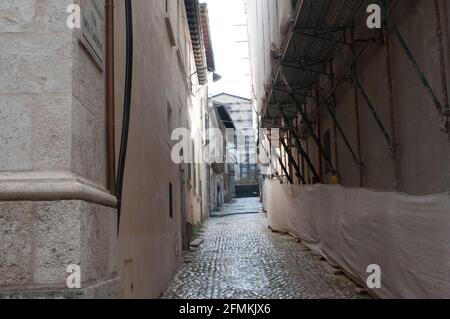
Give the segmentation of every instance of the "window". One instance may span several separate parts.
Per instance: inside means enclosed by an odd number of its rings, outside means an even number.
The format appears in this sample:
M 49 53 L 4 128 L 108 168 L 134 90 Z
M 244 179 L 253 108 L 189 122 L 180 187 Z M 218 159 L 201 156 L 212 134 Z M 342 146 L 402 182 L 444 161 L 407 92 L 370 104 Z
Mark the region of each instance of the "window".
M 173 217 L 173 188 L 172 183 L 169 183 L 169 215 L 172 220 Z
M 326 160 L 332 160 L 331 151 L 331 134 L 329 129 L 324 135 L 324 155 L 326 158 Z M 331 172 L 331 170 L 328 165 L 325 165 L 325 175 L 329 175 Z

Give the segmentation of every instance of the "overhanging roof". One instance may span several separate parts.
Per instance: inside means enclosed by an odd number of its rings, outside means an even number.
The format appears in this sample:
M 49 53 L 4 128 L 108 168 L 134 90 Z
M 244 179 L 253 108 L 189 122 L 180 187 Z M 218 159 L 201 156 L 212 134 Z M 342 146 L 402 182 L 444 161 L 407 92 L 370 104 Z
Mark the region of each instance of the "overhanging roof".
M 230 115 L 229 113 L 223 105 L 215 105 L 216 109 L 221 120 L 225 128 L 236 129 L 233 120 Z
M 298 112 L 281 77 L 281 70 L 291 87 L 298 95 L 299 103 L 304 103 L 309 93 L 309 88 L 319 81 L 320 74 L 325 72 L 323 62 L 328 61 L 333 55 L 336 44 L 328 36 L 332 33 L 337 39 L 341 39 L 346 29 L 353 26 L 359 15 L 366 12 L 365 8 L 370 1 L 364 0 L 316 0 L 312 1 L 304 0 L 298 2 L 295 11 L 295 19 L 283 44 L 282 53 L 263 118 L 262 127 L 281 127 L 281 117 L 280 106 L 284 109 L 287 117 L 295 117 Z
M 213 72 L 216 70 L 215 66 L 215 62 L 213 48 L 211 38 L 210 26 L 209 21 L 209 15 L 207 5 L 206 3 L 202 3 L 201 5 L 200 3 L 200 11 L 202 30 L 206 56 L 208 70 L 209 72 Z
M 185 0 L 185 5 L 187 13 L 187 18 L 189 26 L 196 65 L 198 78 L 201 85 L 207 84 L 207 66 L 203 38 L 203 33 L 201 25 L 200 6 L 198 0 Z

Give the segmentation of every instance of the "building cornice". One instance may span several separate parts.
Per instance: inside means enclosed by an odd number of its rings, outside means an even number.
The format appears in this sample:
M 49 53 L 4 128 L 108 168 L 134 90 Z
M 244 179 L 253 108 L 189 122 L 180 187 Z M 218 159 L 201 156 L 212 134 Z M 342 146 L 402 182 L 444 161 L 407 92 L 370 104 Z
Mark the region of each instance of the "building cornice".
M 117 200 L 112 194 L 102 187 L 82 177 L 72 173 L 62 172 L 13 172 L 11 173 L 0 173 L 0 202 L 17 201 L 61 201 L 78 200 L 109 207 L 115 208 L 117 204 Z

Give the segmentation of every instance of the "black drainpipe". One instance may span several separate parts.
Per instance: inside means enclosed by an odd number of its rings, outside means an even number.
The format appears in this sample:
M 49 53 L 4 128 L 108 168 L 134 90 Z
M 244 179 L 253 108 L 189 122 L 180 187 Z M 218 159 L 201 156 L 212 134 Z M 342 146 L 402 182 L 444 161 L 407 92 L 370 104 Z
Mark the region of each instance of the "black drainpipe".
M 120 152 L 118 165 L 117 182 L 116 192 L 117 204 L 118 228 L 118 233 L 120 228 L 121 212 L 123 187 L 125 167 L 129 134 L 130 116 L 131 107 L 132 85 L 133 61 L 133 30 L 132 7 L 131 0 L 125 0 L 126 37 L 126 62 L 125 85 L 122 130 Z

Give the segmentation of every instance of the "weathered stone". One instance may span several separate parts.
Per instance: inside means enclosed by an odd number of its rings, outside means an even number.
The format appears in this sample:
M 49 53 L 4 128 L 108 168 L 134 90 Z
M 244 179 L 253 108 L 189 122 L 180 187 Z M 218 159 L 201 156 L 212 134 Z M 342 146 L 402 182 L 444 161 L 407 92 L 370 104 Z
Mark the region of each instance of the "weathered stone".
M 81 231 L 80 227 L 81 211 L 81 202 L 50 202 L 37 204 L 36 223 L 34 227 L 35 255 L 34 279 L 36 285 L 55 285 L 64 286 L 68 275 L 66 271 L 67 267 L 72 264 L 80 265 L 81 245 Z
M 23 298 L 20 296 L 34 296 L 38 298 L 52 295 L 67 298 L 74 296 L 104 298 L 108 298 L 118 294 L 119 286 L 117 276 L 117 217 L 114 209 L 79 201 L 58 201 L 53 202 L 20 202 L 0 203 L 0 234 L 2 238 L 0 245 L 2 253 L 0 257 L 0 298 Z M 67 292 L 66 281 L 69 275 L 66 271 L 68 266 L 73 264 L 80 265 L 81 271 L 82 289 Z
M 69 15 L 67 8 L 69 4 L 79 4 L 80 0 L 2 0 L 0 4 L 0 87 L 0 181 L 0 297 L 43 297 L 64 298 L 111 297 L 118 294 L 119 286 L 117 276 L 117 217 L 114 209 L 115 199 L 104 189 L 106 184 L 105 92 L 104 73 L 96 64 L 79 41 L 80 31 L 67 28 L 66 21 Z M 67 267 L 74 263 L 81 267 L 82 290 L 66 291 Z M 100 9 L 104 8 L 104 0 L 97 0 Z
M 0 242 L 0 288 L 11 285 L 14 286 L 30 284 L 32 280 L 33 244 L 31 236 L 33 232 L 33 203 L 4 203 L 0 202 L 0 236 L 2 240 Z

